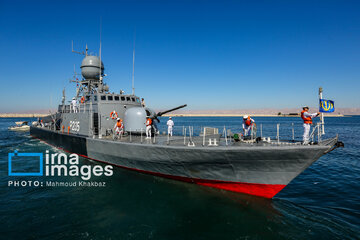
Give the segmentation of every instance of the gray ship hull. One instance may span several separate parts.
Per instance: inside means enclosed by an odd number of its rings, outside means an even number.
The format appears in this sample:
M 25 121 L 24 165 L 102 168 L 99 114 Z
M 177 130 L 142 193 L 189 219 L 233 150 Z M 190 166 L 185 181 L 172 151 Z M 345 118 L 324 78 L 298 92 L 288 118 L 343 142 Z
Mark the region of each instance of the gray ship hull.
M 30 135 L 66 151 L 76 153 L 87 158 L 128 169 L 206 186 L 254 195 L 267 198 L 272 198 L 297 176 L 333 147 L 338 138 L 331 139 L 324 145 L 313 145 L 303 146 L 299 145 L 283 146 L 243 146 L 195 147 L 163 145 L 140 143 L 133 143 L 94 138 L 78 135 L 68 134 L 31 126 Z

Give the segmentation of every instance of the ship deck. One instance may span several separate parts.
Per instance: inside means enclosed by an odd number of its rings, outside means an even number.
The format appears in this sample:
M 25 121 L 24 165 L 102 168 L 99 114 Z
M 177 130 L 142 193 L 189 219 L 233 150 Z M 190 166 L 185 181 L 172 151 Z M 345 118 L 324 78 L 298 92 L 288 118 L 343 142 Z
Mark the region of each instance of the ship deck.
M 118 138 L 114 138 L 111 134 L 111 136 L 102 137 L 102 140 L 119 142 L 130 143 L 144 144 L 151 145 L 176 146 L 199 147 L 205 146 L 208 147 L 238 147 L 245 146 L 243 147 L 275 146 L 303 146 L 300 141 L 286 140 L 269 139 L 265 140 L 259 140 L 254 139 L 234 141 L 234 138 L 227 138 L 223 137 L 219 138 L 214 138 L 208 137 L 204 138 L 200 136 L 195 136 L 190 138 L 182 136 L 175 136 L 169 137 L 162 135 L 158 135 L 151 138 L 147 138 L 144 136 L 132 135 L 122 136 Z

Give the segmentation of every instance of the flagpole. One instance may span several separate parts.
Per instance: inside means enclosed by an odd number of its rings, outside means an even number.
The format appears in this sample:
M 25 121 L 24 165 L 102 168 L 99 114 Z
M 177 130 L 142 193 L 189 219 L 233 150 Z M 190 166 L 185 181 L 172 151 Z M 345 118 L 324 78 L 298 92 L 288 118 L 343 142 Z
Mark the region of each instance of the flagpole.
M 324 116 L 322 112 L 321 112 L 320 116 L 321 126 L 322 135 L 326 134 L 325 133 L 324 126 Z M 321 101 L 320 100 L 322 99 L 322 94 L 323 90 L 322 87 L 319 87 L 319 100 L 320 98 L 319 103 L 319 105 Z

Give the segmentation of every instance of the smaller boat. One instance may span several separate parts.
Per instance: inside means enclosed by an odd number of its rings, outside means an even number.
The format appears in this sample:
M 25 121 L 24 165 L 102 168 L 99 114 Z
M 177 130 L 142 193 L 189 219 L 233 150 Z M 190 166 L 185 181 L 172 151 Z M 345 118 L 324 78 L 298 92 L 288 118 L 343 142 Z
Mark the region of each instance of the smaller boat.
M 14 131 L 29 131 L 30 127 L 31 126 L 29 126 L 27 121 L 19 121 L 14 123 L 17 125 L 13 126 L 11 126 L 7 129 Z

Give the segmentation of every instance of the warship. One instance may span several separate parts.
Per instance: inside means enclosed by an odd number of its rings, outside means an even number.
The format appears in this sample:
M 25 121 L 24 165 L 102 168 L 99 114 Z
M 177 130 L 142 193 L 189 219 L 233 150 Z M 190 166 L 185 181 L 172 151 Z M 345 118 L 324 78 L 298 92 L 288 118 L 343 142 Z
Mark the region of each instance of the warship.
M 109 87 L 104 81 L 104 65 L 101 59 L 101 44 L 99 56 L 89 54 L 86 46 L 81 66 L 81 79 L 73 79 L 77 83 L 76 94 L 72 102 L 66 102 L 65 89 L 56 113 L 49 114 L 30 127 L 30 135 L 67 152 L 75 153 L 86 158 L 127 169 L 144 173 L 200 185 L 267 198 L 272 198 L 307 168 L 322 156 L 343 145 L 336 136 L 332 138 L 322 140 L 318 125 L 318 135 L 313 131 L 311 144 L 303 145 L 300 141 L 272 139 L 252 135 L 247 138 L 225 131 L 219 134 L 219 128 L 203 127 L 200 134 L 195 136 L 190 126 L 188 132 L 184 131 L 182 135 L 174 136 L 163 135 L 152 129 L 152 138 L 145 138 L 146 121 L 148 117 L 156 122 L 160 116 L 187 106 L 183 105 L 163 112 L 156 112 L 152 109 L 143 105 L 139 97 L 135 95 L 134 88 L 130 95 L 121 90 L 117 93 L 109 92 Z M 115 135 L 114 128 L 117 118 L 122 118 L 124 126 L 124 132 L 119 136 Z

